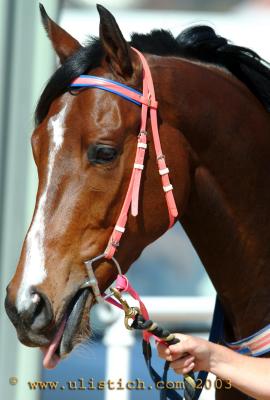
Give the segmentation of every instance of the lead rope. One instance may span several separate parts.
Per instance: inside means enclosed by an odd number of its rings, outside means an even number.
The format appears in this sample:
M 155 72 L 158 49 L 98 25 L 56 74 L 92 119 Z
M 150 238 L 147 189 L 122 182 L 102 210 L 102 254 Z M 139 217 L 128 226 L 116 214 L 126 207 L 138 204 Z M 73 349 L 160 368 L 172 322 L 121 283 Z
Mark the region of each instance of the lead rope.
M 164 388 L 160 390 L 160 400 L 164 400 L 168 399 L 173 400 L 194 400 L 196 393 L 196 384 L 193 372 L 184 375 L 184 398 L 174 390 L 166 388 L 167 378 L 170 362 L 166 361 L 164 365 L 164 370 L 162 378 L 153 367 L 151 362 L 152 352 L 150 341 L 150 337 L 153 336 L 158 342 L 162 342 L 169 346 L 170 345 L 178 343 L 179 339 L 177 338 L 167 330 L 164 329 L 150 319 L 147 310 L 138 293 L 130 284 L 126 276 L 124 275 L 118 275 L 116 281 L 116 287 L 111 289 L 111 294 L 104 297 L 105 300 L 114 305 L 124 310 L 125 314 L 125 327 L 128 329 L 136 329 L 142 331 L 143 336 L 142 343 L 142 349 L 144 358 L 151 378 L 157 387 L 158 382 L 163 382 Z M 129 307 L 126 301 L 122 297 L 122 292 L 127 292 L 133 298 L 139 302 L 139 308 L 135 307 Z M 119 302 L 110 297 L 113 294 Z M 129 324 L 129 319 L 132 319 L 132 325 Z
M 168 345 L 176 344 L 180 341 L 172 335 L 168 330 L 164 330 L 150 319 L 146 308 L 139 295 L 130 284 L 126 276 L 122 275 L 120 266 L 116 259 L 112 256 L 112 260 L 118 272 L 116 283 L 116 290 L 118 293 L 117 299 L 121 302 L 114 300 L 111 296 L 115 293 L 115 289 L 111 289 L 112 293 L 108 295 L 101 295 L 98 284 L 93 269 L 94 262 L 104 258 L 104 253 L 84 263 L 88 271 L 89 279 L 81 286 L 81 290 L 87 287 L 91 287 L 95 296 L 96 301 L 100 303 L 105 300 L 110 303 L 125 311 L 125 325 L 129 329 L 136 329 L 141 330 L 143 334 L 142 349 L 146 364 L 150 375 L 156 386 L 161 380 L 166 385 L 168 372 L 170 363 L 166 361 L 164 365 L 164 371 L 162 377 L 156 372 L 151 363 L 152 353 L 150 339 L 151 334 L 158 341 L 162 341 Z M 208 374 L 206 371 L 200 371 L 196 381 L 195 381 L 193 372 L 184 376 L 184 400 L 198 400 L 205 384 Z M 218 297 L 217 296 L 209 338 L 209 342 L 218 343 L 223 337 L 223 327 L 224 313 Z M 160 393 L 160 399 L 164 400 L 168 399 L 173 400 L 182 400 L 183 397 L 173 389 L 169 389 L 163 388 Z M 139 302 L 140 308 L 129 307 L 126 301 L 122 299 L 121 292 L 128 292 L 133 298 Z M 132 326 L 127 324 L 126 318 L 133 318 Z M 198 386 L 196 382 L 199 382 Z
M 178 400 L 183 399 L 183 397 L 174 390 L 166 388 L 167 378 L 168 371 L 170 366 L 170 362 L 166 361 L 164 365 L 164 370 L 162 378 L 161 378 L 152 366 L 151 361 L 152 355 L 152 351 L 150 342 L 143 339 L 142 342 L 142 348 L 145 361 L 152 379 L 155 383 L 155 385 L 162 381 L 164 388 L 161 389 L 160 394 L 160 400 L 165 400 L 168 398 L 172 400 Z M 141 314 L 137 314 L 131 326 L 132 328 L 140 330 L 145 330 L 161 340 L 160 341 L 165 343 L 167 346 L 176 344 L 180 342 L 180 340 L 167 330 L 162 328 L 156 323 L 151 320 L 145 320 Z M 193 400 L 195 396 L 196 388 L 196 384 L 193 372 L 184 375 L 184 399 L 187 400 Z

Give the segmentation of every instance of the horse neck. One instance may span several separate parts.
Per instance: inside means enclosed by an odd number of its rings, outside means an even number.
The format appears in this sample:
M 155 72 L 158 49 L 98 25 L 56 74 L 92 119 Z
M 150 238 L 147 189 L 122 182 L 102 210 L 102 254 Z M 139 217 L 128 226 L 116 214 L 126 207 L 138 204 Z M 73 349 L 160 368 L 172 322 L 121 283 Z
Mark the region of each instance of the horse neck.
M 218 293 L 223 304 L 226 316 L 232 331 L 229 335 L 235 339 L 243 338 L 270 323 L 270 256 L 269 252 L 270 234 L 270 191 L 268 186 L 270 166 L 270 121 L 269 116 L 257 100 L 242 83 L 225 71 L 216 68 L 174 59 L 171 63 L 167 60 L 164 68 L 168 68 L 166 84 L 158 87 L 162 99 L 160 103 L 163 114 L 162 118 L 168 120 L 172 126 L 178 126 L 179 130 L 190 146 L 191 186 L 189 199 L 184 214 L 179 218 L 204 265 Z

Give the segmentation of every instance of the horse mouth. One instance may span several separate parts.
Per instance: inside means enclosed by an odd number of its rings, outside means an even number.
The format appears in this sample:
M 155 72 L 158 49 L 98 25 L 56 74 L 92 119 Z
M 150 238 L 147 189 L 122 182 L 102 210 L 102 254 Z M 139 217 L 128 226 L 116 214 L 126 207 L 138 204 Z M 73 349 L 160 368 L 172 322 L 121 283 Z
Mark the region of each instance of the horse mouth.
M 91 304 L 93 297 L 89 288 L 88 288 L 78 291 L 69 304 L 56 333 L 51 343 L 47 346 L 41 348 L 44 355 L 43 364 L 44 368 L 48 369 L 52 369 L 56 367 L 60 360 L 67 356 L 73 349 L 75 344 L 76 344 L 74 339 L 78 331 L 81 324 L 84 312 L 86 308 L 86 304 L 87 300 Z

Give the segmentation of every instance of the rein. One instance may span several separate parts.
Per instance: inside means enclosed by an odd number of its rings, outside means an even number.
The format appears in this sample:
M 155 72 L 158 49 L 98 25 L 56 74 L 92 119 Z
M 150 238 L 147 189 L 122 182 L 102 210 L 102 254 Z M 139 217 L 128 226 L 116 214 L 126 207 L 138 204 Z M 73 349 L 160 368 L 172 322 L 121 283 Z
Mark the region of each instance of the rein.
M 132 172 L 129 184 L 122 208 L 104 253 L 85 262 L 89 278 L 80 288 L 91 287 L 97 302 L 107 301 L 116 306 L 123 309 L 125 313 L 125 326 L 129 329 L 140 329 L 143 333 L 143 354 L 152 379 L 156 382 L 161 381 L 166 382 L 170 362 L 165 362 L 163 377 L 160 377 L 151 365 L 151 355 L 150 336 L 154 337 L 156 341 L 161 341 L 169 345 L 180 341 L 167 331 L 161 328 L 150 319 L 146 308 L 138 294 L 130 284 L 126 276 L 122 274 L 120 266 L 114 256 L 126 227 L 129 210 L 134 217 L 138 215 L 138 204 L 142 173 L 144 166 L 145 153 L 147 148 L 147 136 L 146 125 L 149 114 L 158 170 L 160 175 L 167 206 L 169 219 L 169 225 L 168 229 L 172 227 L 178 214 L 177 208 L 173 193 L 173 187 L 169 178 L 169 170 L 166 164 L 160 141 L 157 118 L 158 103 L 155 96 L 155 91 L 150 69 L 144 55 L 134 48 L 141 61 L 143 69 L 143 89 L 142 93 L 124 84 L 105 78 L 89 75 L 82 75 L 74 80 L 70 86 L 75 88 L 82 87 L 96 88 L 116 94 L 137 105 L 141 106 L 141 120 L 140 131 L 138 135 L 137 148 Z M 102 296 L 94 272 L 93 263 L 104 258 L 110 260 L 115 264 L 118 274 L 116 281 L 116 288 L 111 289 L 111 294 Z M 184 399 L 191 400 L 199 397 L 200 391 L 196 390 L 196 384 L 193 373 L 184 376 Z M 165 388 L 160 391 L 160 399 L 164 400 L 168 398 L 172 400 L 183 399 L 175 390 Z M 133 298 L 139 302 L 139 308 L 129 307 L 126 301 L 121 296 L 121 292 L 128 292 Z M 114 300 L 112 296 L 116 297 L 118 301 Z

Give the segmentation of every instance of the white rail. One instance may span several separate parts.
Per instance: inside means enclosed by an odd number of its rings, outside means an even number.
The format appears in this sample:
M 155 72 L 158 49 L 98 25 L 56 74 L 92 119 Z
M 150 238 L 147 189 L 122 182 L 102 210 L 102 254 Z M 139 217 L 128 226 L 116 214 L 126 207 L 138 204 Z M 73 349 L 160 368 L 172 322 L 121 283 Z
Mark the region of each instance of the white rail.
M 177 323 L 185 325 L 190 323 L 203 324 L 210 324 L 214 307 L 215 299 L 207 297 L 144 297 L 143 300 L 149 312 L 150 318 L 155 321 L 166 325 L 166 323 Z M 130 356 L 132 348 L 135 342 L 133 331 L 126 330 L 123 324 L 123 311 L 116 309 L 111 310 L 115 317 L 114 321 L 106 331 L 103 342 L 107 348 L 106 357 L 106 380 L 117 382 L 121 379 L 124 385 L 129 380 L 130 374 Z M 114 390 L 106 389 L 105 394 L 105 400 L 115 400 L 116 396 L 118 400 L 129 400 L 132 391 L 128 390 Z M 129 303 L 132 303 L 129 297 L 128 299 Z

